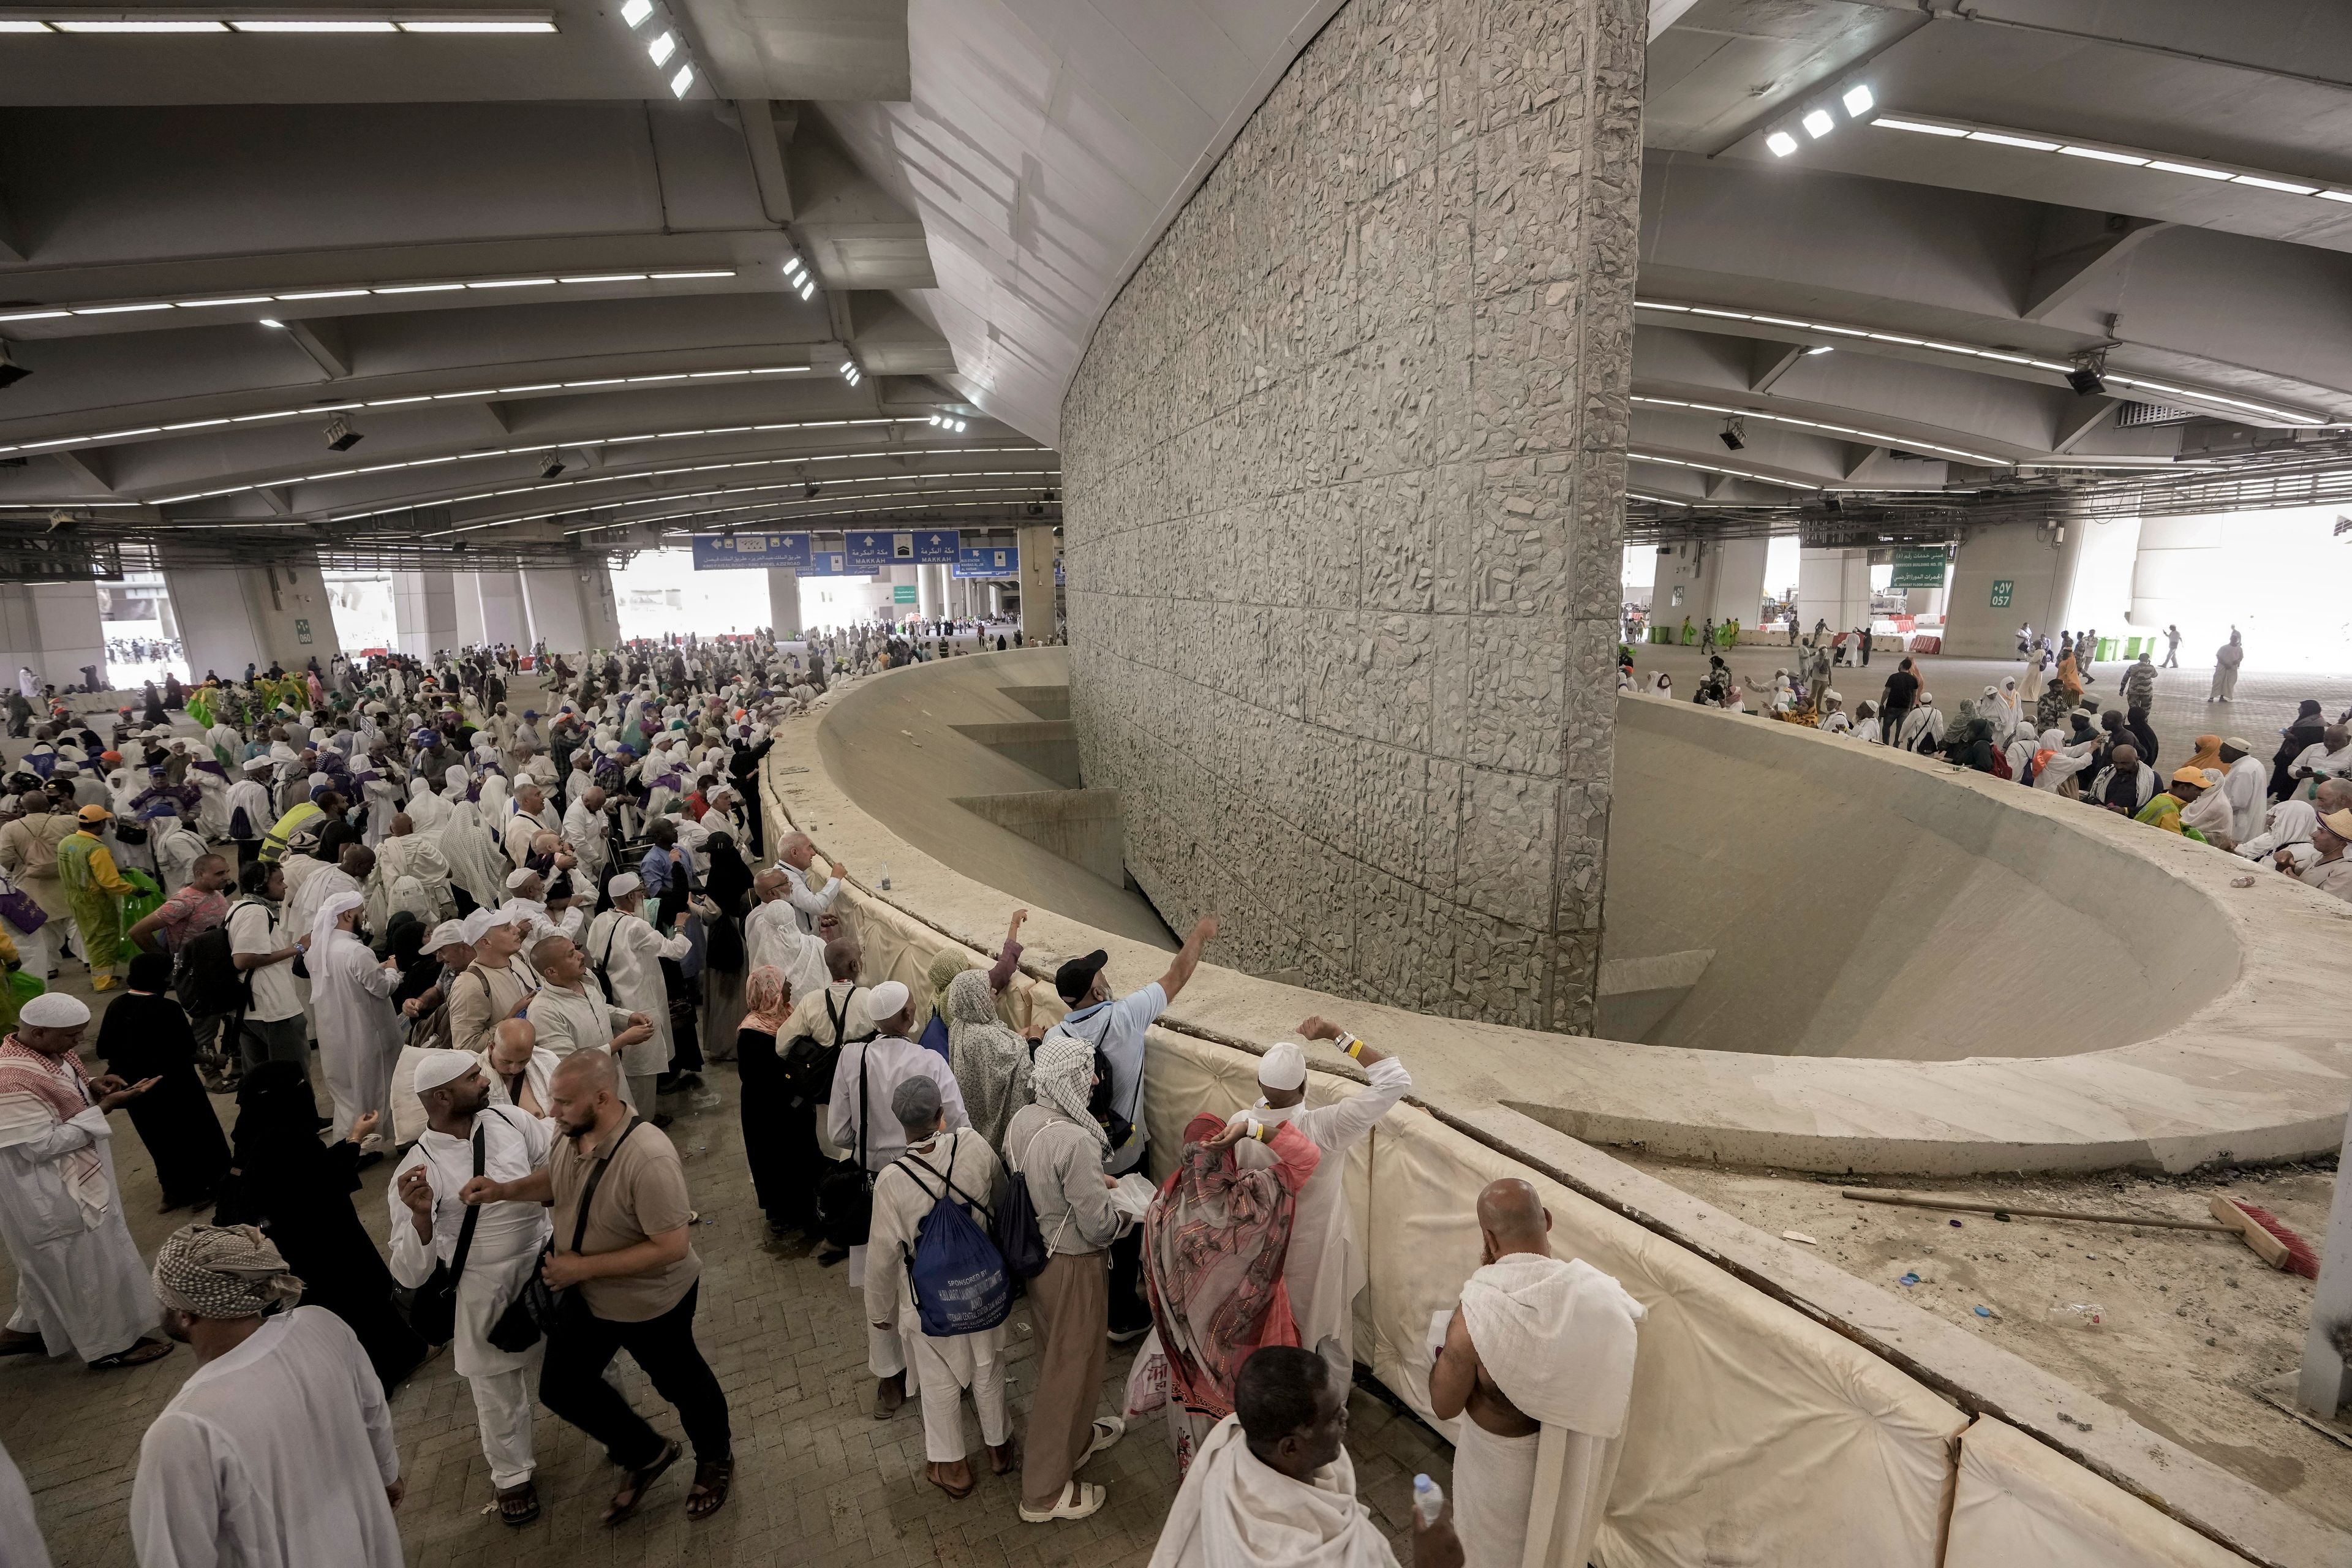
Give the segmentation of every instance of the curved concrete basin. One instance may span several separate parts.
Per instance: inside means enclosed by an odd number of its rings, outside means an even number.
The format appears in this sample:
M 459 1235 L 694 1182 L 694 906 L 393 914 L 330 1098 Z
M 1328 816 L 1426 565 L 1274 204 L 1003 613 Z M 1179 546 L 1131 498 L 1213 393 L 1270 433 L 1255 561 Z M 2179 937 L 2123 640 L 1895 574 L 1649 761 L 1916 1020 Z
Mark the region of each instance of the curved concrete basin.
M 1339 1013 L 1411 1050 L 1420 1100 L 1465 1118 L 1504 1105 L 1589 1142 L 1781 1168 L 1886 1173 L 2158 1168 L 2314 1156 L 2336 1148 L 2352 1088 L 2352 1048 L 2337 992 L 2352 938 L 2352 907 L 2270 873 L 2233 889 L 2249 867 L 2215 851 L 2013 784 L 1758 719 L 1635 699 L 1621 702 L 1619 784 L 1611 860 L 1612 966 L 1664 971 L 1688 992 L 1646 1032 L 1666 1044 L 1565 1037 L 1387 1009 L 1207 964 L 1165 1021 L 1202 1037 L 1259 1049 L 1311 1013 Z M 908 781 L 944 762 L 875 716 L 925 711 L 945 725 L 971 682 L 1037 685 L 1043 658 L 987 656 L 898 670 L 860 685 L 778 742 L 779 784 L 788 809 L 867 883 L 882 860 L 894 866 L 893 904 L 978 948 L 993 952 L 1010 903 L 1032 895 L 982 880 L 964 813 L 953 824 L 901 831 L 939 808 Z M 1108 947 L 1118 984 L 1141 984 L 1165 966 L 1158 945 L 1066 914 L 1040 896 L 1028 962 Z

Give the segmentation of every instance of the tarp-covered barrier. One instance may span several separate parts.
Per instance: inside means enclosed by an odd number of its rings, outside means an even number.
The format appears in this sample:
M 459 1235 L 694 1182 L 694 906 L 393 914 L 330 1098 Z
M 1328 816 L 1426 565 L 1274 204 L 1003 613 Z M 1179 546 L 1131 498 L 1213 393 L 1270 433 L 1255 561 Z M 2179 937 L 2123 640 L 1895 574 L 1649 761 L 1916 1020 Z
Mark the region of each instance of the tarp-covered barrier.
M 1945 1568 L 2244 1568 L 2244 1560 L 2014 1428 L 1988 1415 L 1976 1420 L 1964 1435 Z

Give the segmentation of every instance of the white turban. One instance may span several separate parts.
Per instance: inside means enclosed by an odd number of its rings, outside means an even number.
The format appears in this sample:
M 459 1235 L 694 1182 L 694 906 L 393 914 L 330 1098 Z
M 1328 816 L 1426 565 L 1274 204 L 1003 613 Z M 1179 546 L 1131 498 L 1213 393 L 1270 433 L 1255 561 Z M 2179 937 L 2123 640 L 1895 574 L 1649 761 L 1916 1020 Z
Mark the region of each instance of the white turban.
M 19 1012 L 20 1022 L 36 1027 L 47 1028 L 67 1028 L 86 1025 L 91 1017 L 90 1010 L 84 1002 L 69 994 L 53 991 L 40 994 L 25 1003 Z
M 612 879 L 607 887 L 607 891 L 610 898 L 616 901 L 639 892 L 643 885 L 641 879 L 635 873 L 624 872 Z
M 874 986 L 869 994 L 868 1016 L 877 1023 L 895 1017 L 907 1007 L 909 993 L 904 983 L 887 981 Z
M 1295 1041 L 1283 1040 L 1276 1043 L 1263 1055 L 1257 1075 L 1258 1083 L 1264 1088 L 1282 1091 L 1301 1089 L 1306 1082 L 1307 1062 L 1303 1047 Z
M 356 890 L 333 894 L 320 904 L 312 925 L 310 956 L 312 960 L 322 959 L 331 936 L 343 913 L 362 907 L 365 898 Z
M 415 1066 L 413 1076 L 414 1092 L 419 1096 L 457 1079 L 478 1065 L 478 1059 L 469 1052 L 454 1049 L 432 1049 L 422 1054 Z

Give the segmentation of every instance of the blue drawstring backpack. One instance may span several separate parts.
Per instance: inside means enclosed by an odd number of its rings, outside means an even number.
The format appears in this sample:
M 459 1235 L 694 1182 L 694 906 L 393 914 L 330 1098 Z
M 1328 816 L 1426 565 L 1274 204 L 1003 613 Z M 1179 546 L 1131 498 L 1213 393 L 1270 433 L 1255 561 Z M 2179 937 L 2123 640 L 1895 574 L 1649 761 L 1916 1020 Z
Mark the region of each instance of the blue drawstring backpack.
M 955 1186 L 950 1178 L 910 1153 L 898 1161 L 924 1193 L 936 1196 L 934 1205 L 919 1226 L 912 1247 L 905 1249 L 909 1287 L 925 1336 L 944 1337 L 982 1331 L 1001 1325 L 1009 1315 L 1013 1294 L 1003 1258 L 982 1224 L 973 1220 L 970 1207 L 987 1215 L 987 1207 Z M 954 1147 L 952 1134 L 947 1166 L 952 1170 Z M 927 1173 L 939 1183 L 937 1190 L 919 1173 Z

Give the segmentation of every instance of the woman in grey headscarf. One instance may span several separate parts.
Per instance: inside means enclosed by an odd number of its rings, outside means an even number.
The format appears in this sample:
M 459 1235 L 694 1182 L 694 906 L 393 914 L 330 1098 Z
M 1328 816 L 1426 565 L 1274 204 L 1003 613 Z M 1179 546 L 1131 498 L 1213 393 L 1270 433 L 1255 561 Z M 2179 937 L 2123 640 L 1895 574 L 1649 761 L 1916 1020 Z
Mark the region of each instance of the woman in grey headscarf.
M 972 1126 L 1001 1152 L 1004 1130 L 1014 1111 L 1032 1101 L 1031 1064 L 1025 1041 L 1000 1021 L 987 972 L 967 968 L 948 984 L 942 1009 L 948 1026 L 950 1064 Z

